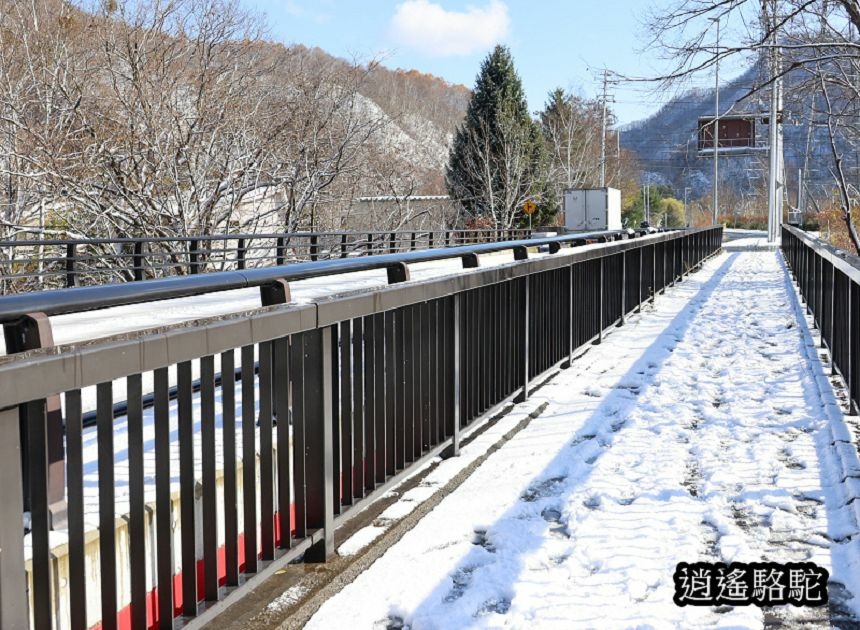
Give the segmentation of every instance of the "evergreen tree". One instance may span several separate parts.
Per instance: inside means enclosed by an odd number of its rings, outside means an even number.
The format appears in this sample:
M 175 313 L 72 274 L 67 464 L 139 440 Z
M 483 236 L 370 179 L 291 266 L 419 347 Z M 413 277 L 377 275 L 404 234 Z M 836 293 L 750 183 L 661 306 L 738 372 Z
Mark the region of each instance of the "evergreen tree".
M 446 173 L 446 183 L 450 196 L 459 201 L 468 215 L 482 218 L 494 227 L 506 228 L 529 223 L 522 211 L 523 204 L 530 200 L 539 206 L 533 219 L 536 226 L 546 222 L 557 212 L 557 203 L 548 184 L 547 159 L 541 129 L 530 116 L 521 81 L 515 70 L 510 52 L 505 46 L 497 46 L 482 63 L 463 124 L 455 136 Z

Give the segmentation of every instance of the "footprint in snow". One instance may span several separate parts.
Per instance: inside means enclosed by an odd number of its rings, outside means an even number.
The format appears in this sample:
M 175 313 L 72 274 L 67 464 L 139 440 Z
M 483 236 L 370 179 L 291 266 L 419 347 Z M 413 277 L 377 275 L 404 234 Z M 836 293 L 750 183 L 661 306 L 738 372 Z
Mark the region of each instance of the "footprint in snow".
M 571 447 L 575 447 L 587 441 L 593 440 L 596 436 L 595 434 L 584 434 L 576 437 L 574 439 L 571 443 Z
M 401 616 L 391 615 L 385 619 L 377 621 L 373 625 L 373 630 L 410 630 L 411 626 L 405 622 L 405 621 Z
M 594 510 L 600 507 L 601 503 L 601 498 L 597 495 L 592 495 L 583 501 L 583 505 L 590 510 Z
M 583 392 L 586 396 L 598 398 L 602 396 L 602 391 L 598 387 L 594 386 L 588 386 Z
M 555 508 L 547 508 L 542 511 L 541 516 L 548 524 L 551 535 L 561 538 L 570 538 L 570 533 L 567 527 L 567 523 L 562 520 L 562 515 L 560 510 Z
M 496 553 L 496 548 L 487 535 L 487 531 L 482 529 L 475 529 L 473 535 L 472 544 L 480 546 L 490 553 Z
M 562 564 L 566 562 L 570 556 L 568 552 L 567 554 L 563 554 L 555 556 L 550 557 L 550 562 L 557 566 Z
M 476 568 L 471 566 L 458 569 L 451 577 L 453 582 L 452 588 L 444 598 L 444 601 L 450 603 L 462 597 L 471 584 L 472 574 Z
M 549 478 L 543 481 L 535 483 L 522 494 L 521 499 L 526 502 L 534 502 L 541 498 L 553 496 L 557 496 L 561 493 L 566 476 L 559 476 Z
M 510 600 L 503 598 L 493 598 L 486 601 L 474 615 L 476 617 L 485 616 L 492 613 L 500 614 L 504 615 L 510 610 L 511 604 Z

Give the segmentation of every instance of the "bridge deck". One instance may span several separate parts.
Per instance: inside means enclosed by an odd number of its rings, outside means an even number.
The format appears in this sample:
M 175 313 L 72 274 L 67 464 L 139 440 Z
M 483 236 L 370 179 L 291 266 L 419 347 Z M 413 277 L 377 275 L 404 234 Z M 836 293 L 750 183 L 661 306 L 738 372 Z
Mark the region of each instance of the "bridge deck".
M 848 427 L 829 385 L 778 251 L 728 251 L 668 293 L 577 361 L 531 398 L 548 403 L 542 414 L 496 452 L 356 580 L 322 605 L 307 627 L 389 627 L 451 628 L 472 626 L 549 627 L 709 627 L 726 624 L 737 627 L 828 625 L 857 628 L 860 587 L 859 501 L 855 479 L 842 480 L 860 470 Z M 831 572 L 830 608 L 678 607 L 673 604 L 673 573 L 678 562 L 812 561 Z

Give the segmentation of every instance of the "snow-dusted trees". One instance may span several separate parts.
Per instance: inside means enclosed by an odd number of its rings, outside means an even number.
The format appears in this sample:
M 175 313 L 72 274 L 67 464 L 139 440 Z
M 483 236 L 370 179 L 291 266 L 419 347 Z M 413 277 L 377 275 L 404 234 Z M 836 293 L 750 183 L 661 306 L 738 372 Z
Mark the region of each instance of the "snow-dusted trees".
M 0 0 L 0 239 L 22 230 L 44 233 L 54 227 L 68 234 L 115 236 L 204 234 L 227 230 L 319 228 L 339 227 L 333 202 L 356 191 L 366 156 L 379 149 L 391 119 L 359 93 L 375 64 L 352 64 L 300 46 L 286 47 L 263 41 L 259 21 L 233 0 L 108 0 L 80 9 L 62 0 Z

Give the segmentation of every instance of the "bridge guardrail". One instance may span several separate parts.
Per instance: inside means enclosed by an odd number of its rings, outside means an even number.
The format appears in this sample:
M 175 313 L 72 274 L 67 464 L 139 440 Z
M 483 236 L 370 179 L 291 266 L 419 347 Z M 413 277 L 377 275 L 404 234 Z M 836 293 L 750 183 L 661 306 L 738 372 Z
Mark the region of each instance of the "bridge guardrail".
M 783 225 L 781 249 L 806 304 L 807 313 L 811 315 L 821 334 L 822 342 L 830 351 L 834 371 L 843 378 L 848 390 L 849 402 L 852 413 L 860 412 L 860 258 L 853 256 L 815 238 L 796 227 Z
M 279 266 L 293 262 L 338 259 L 481 243 L 523 239 L 530 235 L 529 229 L 496 229 L 468 230 L 450 229 L 347 232 L 312 232 L 204 235 L 180 237 L 0 240 L 0 295 L 39 289 L 99 285 L 196 274 L 212 271 L 242 270 L 268 266 Z
M 306 561 L 324 560 L 334 554 L 333 530 L 429 459 L 458 446 L 482 415 L 514 399 L 526 399 L 535 379 L 569 363 L 576 349 L 594 340 L 721 248 L 721 228 L 670 232 L 528 259 L 523 246 L 514 243 L 519 260 L 511 264 L 415 283 L 400 283 L 404 275 L 394 272 L 388 287 L 335 296 L 309 304 L 288 304 L 64 348 L 47 348 L 0 358 L 0 505 L 0 628 L 49 628 L 60 622 L 71 628 L 171 627 L 177 614 L 200 627 L 249 588 L 239 584 L 255 575 L 268 575 L 303 555 Z M 62 415 L 66 477 L 60 494 L 66 498 L 67 557 L 53 558 L 51 519 L 63 515 L 52 503 L 53 474 L 48 426 L 52 396 L 63 398 L 53 411 Z M 97 389 L 96 471 L 84 468 L 81 391 Z M 117 467 L 114 443 L 118 420 L 127 430 L 128 463 Z M 113 386 L 124 378 L 128 392 L 125 418 L 114 418 Z M 29 559 L 26 563 L 20 511 L 26 495 L 30 509 Z M 174 415 L 168 396 L 168 369 L 178 372 L 178 399 Z M 27 430 L 28 480 L 23 480 L 19 432 Z M 98 544 L 99 571 L 87 570 L 86 544 Z M 117 513 L 117 488 L 128 481 L 128 509 Z M 192 391 L 192 361 L 200 364 L 199 406 Z M 154 405 L 150 412 L 142 408 L 146 384 L 152 382 Z M 216 373 L 231 374 L 237 366 L 241 377 L 216 380 Z M 98 521 L 98 541 L 84 525 Z M 456 252 L 467 259 L 487 246 L 472 246 L 472 252 Z M 200 444 L 195 443 L 195 423 L 200 423 Z M 128 526 L 117 536 L 118 518 Z M 84 494 L 95 483 L 98 497 Z M 128 476 L 118 487 L 118 469 Z M 546 239 L 559 245 L 576 240 Z

